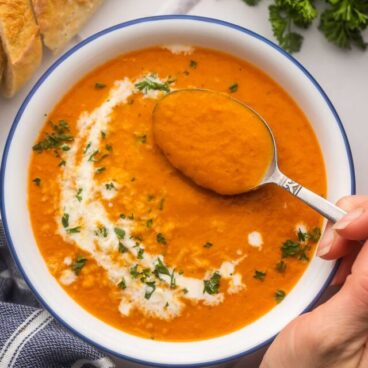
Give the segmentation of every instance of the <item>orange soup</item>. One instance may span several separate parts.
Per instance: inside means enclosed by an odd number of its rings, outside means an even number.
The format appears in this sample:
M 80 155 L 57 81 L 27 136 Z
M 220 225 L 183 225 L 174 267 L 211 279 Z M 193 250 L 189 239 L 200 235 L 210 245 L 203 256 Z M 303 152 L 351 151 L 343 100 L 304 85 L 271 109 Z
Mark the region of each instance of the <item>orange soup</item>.
M 91 314 L 122 331 L 147 338 L 171 341 L 191 341 L 211 338 L 232 332 L 256 320 L 284 299 L 306 269 L 320 235 L 321 217 L 302 203 L 278 187 L 270 185 L 246 194 L 235 196 L 224 196 L 205 190 L 185 177 L 171 165 L 155 143 L 152 127 L 152 112 L 158 100 L 170 91 L 187 88 L 204 88 L 229 94 L 251 106 L 263 116 L 273 130 L 278 146 L 280 168 L 288 175 L 321 195 L 326 195 L 326 178 L 323 160 L 317 140 L 307 119 L 291 97 L 271 78 L 251 64 L 220 52 L 200 48 L 156 47 L 122 55 L 91 72 L 79 82 L 63 97 L 50 114 L 34 146 L 29 173 L 29 209 L 35 237 L 51 273 L 70 296 Z

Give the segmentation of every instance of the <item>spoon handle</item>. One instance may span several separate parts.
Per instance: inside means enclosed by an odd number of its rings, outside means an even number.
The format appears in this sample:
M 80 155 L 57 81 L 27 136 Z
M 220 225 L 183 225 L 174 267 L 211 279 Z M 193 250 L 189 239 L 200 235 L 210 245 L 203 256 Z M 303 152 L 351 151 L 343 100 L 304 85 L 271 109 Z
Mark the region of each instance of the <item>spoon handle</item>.
M 280 172 L 278 179 L 275 183 L 307 204 L 329 220 L 334 223 L 343 217 L 346 213 L 345 211 L 335 205 L 324 198 L 304 187 L 300 184 L 289 178 Z

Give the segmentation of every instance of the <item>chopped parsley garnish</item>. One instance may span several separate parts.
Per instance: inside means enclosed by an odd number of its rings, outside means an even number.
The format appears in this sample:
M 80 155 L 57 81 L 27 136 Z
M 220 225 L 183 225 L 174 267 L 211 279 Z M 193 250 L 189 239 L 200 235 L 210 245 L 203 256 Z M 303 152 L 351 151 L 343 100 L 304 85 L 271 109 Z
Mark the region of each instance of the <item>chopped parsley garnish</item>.
M 183 288 L 182 291 L 185 295 L 186 294 L 188 293 L 188 289 L 187 288 Z
M 104 167 L 99 167 L 101 168 L 97 168 L 95 171 L 96 174 L 99 174 L 105 171 L 107 169 Z
M 146 144 L 147 142 L 147 135 L 145 134 L 139 134 L 141 135 L 136 135 L 136 137 L 137 141 L 141 144 Z
M 87 258 L 83 257 L 85 256 L 77 256 L 76 260 L 72 263 L 71 267 L 73 271 L 76 275 L 79 275 L 81 271 L 85 265 L 87 261 Z
M 266 273 L 267 272 L 258 271 L 260 270 L 255 270 L 255 272 L 253 276 L 256 279 L 263 281 L 265 279 Z
M 169 270 L 164 264 L 160 258 L 157 258 L 157 262 L 155 266 L 155 268 L 153 272 L 154 273 L 156 277 L 160 278 L 160 275 L 165 275 L 169 276 L 171 275 Z
M 161 198 L 160 202 L 159 203 L 158 208 L 161 212 L 163 210 L 165 203 L 165 198 Z
M 320 239 L 321 235 L 321 229 L 319 227 L 315 227 L 309 232 L 308 233 L 308 239 L 315 243 Z
M 293 257 L 302 260 L 308 261 L 309 257 L 307 255 L 307 251 L 310 250 L 310 246 L 307 245 L 303 246 L 299 243 L 289 239 L 284 242 L 281 247 L 282 257 L 284 258 Z
M 111 144 L 106 144 L 105 147 L 106 150 L 110 152 L 114 149 L 113 148 Z
M 286 295 L 285 291 L 279 289 L 277 290 L 276 290 L 275 294 L 275 298 L 277 302 L 278 303 L 279 303 L 284 299 Z
M 100 82 L 96 82 L 95 85 L 95 89 L 104 89 L 106 86 L 106 84 Z
M 146 222 L 146 227 L 148 228 L 152 228 L 153 224 L 153 219 L 148 219 Z
M 68 228 L 69 226 L 69 215 L 68 213 L 64 213 L 61 220 L 62 224 L 64 228 Z
M 134 220 L 134 214 L 133 213 L 131 214 L 127 217 L 129 220 Z
M 133 277 L 131 278 L 135 278 L 135 279 L 139 277 L 140 273 L 138 270 L 138 266 L 137 264 L 133 266 L 130 269 L 130 275 Z
M 277 272 L 282 273 L 284 273 L 287 267 L 286 261 L 285 263 L 283 260 L 282 260 L 277 263 L 275 269 L 276 267 Z
M 158 233 L 156 236 L 156 241 L 161 244 L 166 245 L 167 243 L 166 239 L 162 233 Z
M 102 131 L 100 132 L 102 139 L 105 139 L 106 137 L 106 132 L 104 131 Z
M 118 247 L 119 252 L 121 253 L 125 253 L 129 250 L 128 249 L 122 242 L 119 242 Z
M 81 228 L 82 227 L 78 226 L 73 228 L 69 228 L 65 231 L 69 234 L 80 233 Z
M 99 150 L 96 150 L 89 156 L 88 161 L 97 163 L 101 161 L 109 155 L 107 154 L 102 154 L 101 156 Z M 97 157 L 98 156 L 100 157 Z
M 321 231 L 320 228 L 316 227 L 309 232 L 304 232 L 299 228 L 297 233 L 298 239 L 300 242 L 304 242 L 307 240 L 309 240 L 315 243 L 316 242 L 318 241 L 321 235 Z
M 123 229 L 116 227 L 115 226 L 114 231 L 118 238 L 119 239 L 121 240 L 124 239 L 125 235 L 125 231 Z
M 145 283 L 147 286 L 145 293 L 145 297 L 147 300 L 150 299 L 152 295 L 156 289 L 156 285 L 155 281 L 151 281 L 153 282 L 147 282 Z
M 150 194 L 148 195 L 147 196 L 147 201 L 150 202 L 155 199 L 155 196 L 151 194 Z
M 81 202 L 83 198 L 82 199 L 82 195 L 83 189 L 81 188 L 79 188 L 77 192 L 76 196 L 75 196 L 78 201 Z
M 238 84 L 236 83 L 234 83 L 229 86 L 229 90 L 231 93 L 235 93 L 238 89 Z
M 144 249 L 142 248 L 138 248 L 137 257 L 139 259 L 143 259 Z
M 111 183 L 106 183 L 105 186 L 106 190 L 111 190 L 116 189 L 116 188 L 113 182 L 109 182 Z
M 106 238 L 108 235 L 108 231 L 106 227 L 102 225 L 100 227 L 99 225 L 96 231 L 95 230 L 95 235 L 97 236 L 101 236 Z
M 127 285 L 126 287 L 126 282 L 124 278 L 122 278 L 120 282 L 117 284 L 118 288 L 122 289 L 126 289 Z
M 198 62 L 194 60 L 190 60 L 189 67 L 193 69 L 197 68 L 198 64 Z
M 43 139 L 33 146 L 33 150 L 39 153 L 41 153 L 50 149 L 58 150 L 61 146 L 68 142 L 72 142 L 74 140 L 73 136 L 69 134 L 70 129 L 68 123 L 64 120 L 60 120 L 58 124 L 53 124 L 55 123 L 50 122 L 52 129 L 52 133 L 46 133 L 44 139 Z
M 214 272 L 210 279 L 206 280 L 204 280 L 204 288 L 203 293 L 207 293 L 211 295 L 214 295 L 219 293 L 219 291 L 221 276 L 219 272 Z
M 203 246 L 203 247 L 209 249 L 207 248 L 211 248 L 213 245 L 213 243 L 207 241 Z
M 65 151 L 65 152 L 70 150 L 70 146 L 66 145 L 64 145 L 60 148 L 64 151 Z
M 66 161 L 63 159 L 59 162 L 58 166 L 61 167 L 66 165 Z
M 165 81 L 164 82 L 159 80 L 156 74 L 151 74 L 146 76 L 145 77 L 135 84 L 135 86 L 139 91 L 144 93 L 145 94 L 146 94 L 150 91 L 157 91 L 170 92 L 170 85 L 175 81 L 169 78 Z
M 91 142 L 89 142 L 86 146 L 84 152 L 83 150 L 83 154 L 86 154 L 89 149 L 91 146 Z
M 41 182 L 41 179 L 38 177 L 37 177 L 32 180 L 33 184 L 34 182 L 36 186 L 40 186 Z
M 119 217 L 124 220 L 126 219 L 126 218 L 125 214 L 120 214 Z

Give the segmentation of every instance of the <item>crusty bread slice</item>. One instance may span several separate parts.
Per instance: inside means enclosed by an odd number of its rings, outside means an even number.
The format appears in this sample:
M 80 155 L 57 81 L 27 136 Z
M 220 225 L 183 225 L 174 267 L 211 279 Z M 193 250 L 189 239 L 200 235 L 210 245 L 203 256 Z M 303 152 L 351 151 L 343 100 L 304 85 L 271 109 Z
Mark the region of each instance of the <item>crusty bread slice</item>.
M 35 21 L 31 5 L 29 0 L 0 0 L 0 36 L 6 61 L 2 81 L 2 92 L 7 97 L 13 96 L 18 90 L 28 79 L 40 64 L 42 56 L 42 45 L 38 27 Z
M 34 11 L 38 22 L 45 46 L 56 52 L 62 49 L 72 37 L 74 37 L 82 26 L 91 16 L 102 2 L 104 0 L 32 0 Z

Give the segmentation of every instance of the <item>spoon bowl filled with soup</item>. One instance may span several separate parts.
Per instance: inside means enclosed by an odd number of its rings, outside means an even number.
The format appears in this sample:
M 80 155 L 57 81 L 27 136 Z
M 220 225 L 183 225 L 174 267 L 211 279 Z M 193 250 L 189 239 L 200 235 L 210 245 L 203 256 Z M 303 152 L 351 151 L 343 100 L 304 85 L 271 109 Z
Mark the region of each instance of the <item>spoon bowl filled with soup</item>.
M 269 339 L 313 301 L 332 275 L 334 264 L 315 259 L 314 253 L 324 225 L 321 216 L 276 186 L 263 186 L 254 191 L 267 173 L 274 156 L 272 135 L 251 110 L 245 117 L 241 102 L 255 110 L 268 122 L 277 142 L 279 167 L 288 175 L 320 195 L 332 199 L 345 193 L 350 182 L 341 180 L 338 187 L 327 191 L 327 180 L 338 171 L 331 163 L 330 151 L 322 152 L 320 139 L 327 142 L 324 129 L 340 138 L 339 131 L 329 127 L 318 130 L 319 122 L 334 119 L 330 111 L 315 108 L 326 104 L 322 97 L 308 108 L 315 87 L 297 80 L 305 76 L 297 65 L 292 79 L 304 96 L 304 107 L 297 88 L 293 92 L 286 77 L 291 69 L 285 66 L 285 88 L 277 76 L 276 70 L 256 60 L 273 60 L 270 65 L 286 57 L 276 49 L 276 58 L 265 58 L 269 45 L 254 48 L 251 40 L 247 45 L 248 57 L 218 41 L 217 31 L 204 21 L 181 19 L 179 45 L 166 38 L 164 30 L 175 26 L 162 20 L 162 24 L 138 23 L 130 30 L 128 26 L 106 32 L 104 42 L 97 38 L 74 50 L 48 73 L 46 85 L 53 91 L 62 91 L 57 97 L 41 84 L 22 111 L 33 108 L 32 129 L 22 122 L 27 117 L 21 114 L 8 144 L 13 153 L 6 156 L 4 198 L 11 198 L 18 184 L 11 177 L 12 169 L 24 155 L 24 196 L 25 220 L 15 219 L 9 202 L 4 201 L 3 215 L 8 235 L 14 245 L 13 252 L 30 284 L 50 310 L 64 323 L 89 341 L 116 354 L 150 364 L 207 364 L 249 351 Z M 89 72 L 75 83 L 77 72 L 72 73 L 78 60 L 92 60 L 97 48 L 100 52 Z M 144 42 L 119 48 L 123 53 L 117 56 L 116 49 L 123 35 L 140 35 Z M 20 237 L 27 234 L 33 239 L 31 256 L 26 247 L 19 253 Z M 192 22 L 203 29 L 207 38 L 193 42 Z M 212 91 L 210 109 L 201 109 L 207 103 L 199 91 Z M 243 32 L 228 28 L 242 50 Z M 24 234 L 14 232 L 21 225 L 16 221 L 24 221 Z M 198 121 L 205 122 L 203 130 L 195 128 Z M 49 111 L 40 113 L 45 102 Z M 63 74 L 68 76 L 60 89 Z

